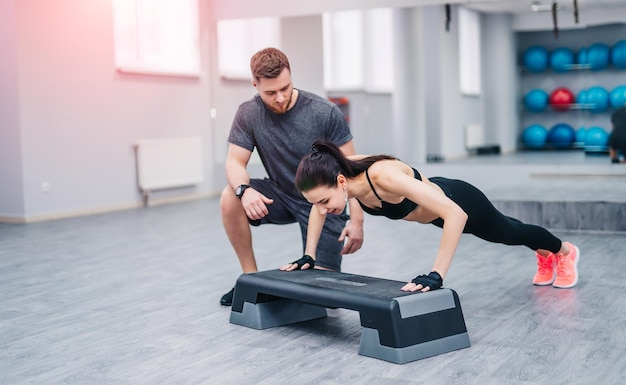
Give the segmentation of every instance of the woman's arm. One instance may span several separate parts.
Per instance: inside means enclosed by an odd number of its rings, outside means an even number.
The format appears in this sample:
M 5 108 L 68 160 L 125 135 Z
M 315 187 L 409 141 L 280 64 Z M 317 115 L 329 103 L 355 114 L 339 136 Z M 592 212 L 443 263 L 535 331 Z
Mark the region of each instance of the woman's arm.
M 395 198 L 394 202 L 405 197 L 419 205 L 421 209 L 437 217 L 441 218 L 444 222 L 442 235 L 437 255 L 433 265 L 432 270 L 438 273 L 443 280 L 448 271 L 467 220 L 467 214 L 454 202 L 439 190 L 424 182 L 414 178 L 411 169 L 411 175 L 406 173 L 406 168 L 401 162 L 379 162 L 370 168 L 369 175 L 381 196 L 388 195 Z M 410 283 L 402 288 L 411 291 L 424 289 L 421 285 Z
M 315 260 L 316 255 L 316 251 L 325 221 L 327 215 L 322 215 L 316 207 L 312 206 L 309 214 L 307 232 L 305 250 L 304 254 L 309 256 Z M 292 271 L 299 268 L 298 264 L 294 263 L 290 263 L 279 268 L 280 270 L 287 271 Z M 306 263 L 300 267 L 304 270 L 313 267 L 309 263 Z

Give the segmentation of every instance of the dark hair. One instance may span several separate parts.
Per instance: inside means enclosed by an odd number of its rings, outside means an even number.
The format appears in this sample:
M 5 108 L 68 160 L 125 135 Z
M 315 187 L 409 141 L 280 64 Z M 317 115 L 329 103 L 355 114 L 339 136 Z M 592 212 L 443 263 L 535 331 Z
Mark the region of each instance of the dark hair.
M 318 186 L 324 186 L 333 187 L 337 185 L 337 175 L 342 174 L 349 178 L 357 176 L 363 172 L 376 161 L 388 159 L 398 159 L 392 156 L 384 155 L 368 156 L 358 160 L 351 160 L 345 157 L 337 145 L 325 139 L 318 139 L 312 144 L 311 152 L 302 158 L 297 169 L 295 179 L 296 188 L 302 192 L 308 191 Z
M 258 82 L 262 78 L 267 78 L 272 79 L 278 77 L 286 67 L 290 72 L 290 66 L 288 58 L 283 52 L 276 48 L 268 47 L 270 48 L 265 48 L 255 53 L 250 60 L 250 66 L 253 78 Z

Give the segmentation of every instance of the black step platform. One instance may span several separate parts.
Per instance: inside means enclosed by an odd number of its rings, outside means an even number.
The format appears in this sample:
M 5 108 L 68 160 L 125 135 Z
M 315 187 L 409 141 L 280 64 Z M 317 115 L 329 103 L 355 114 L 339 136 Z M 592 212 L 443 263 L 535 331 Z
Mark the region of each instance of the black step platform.
M 320 318 L 327 315 L 326 308 L 344 308 L 358 311 L 363 329 L 360 343 L 359 354 L 401 364 L 471 346 L 458 296 L 453 290 L 445 288 L 425 293 L 410 293 L 399 291 L 406 282 L 314 269 L 288 272 L 273 270 L 241 275 L 237 280 L 230 318 L 231 323 L 258 329 L 262 329 Z

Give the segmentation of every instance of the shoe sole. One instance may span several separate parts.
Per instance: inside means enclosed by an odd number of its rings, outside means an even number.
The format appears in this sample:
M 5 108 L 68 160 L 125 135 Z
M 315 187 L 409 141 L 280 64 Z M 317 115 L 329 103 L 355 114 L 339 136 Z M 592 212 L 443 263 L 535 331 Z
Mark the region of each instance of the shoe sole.
M 574 262 L 575 279 L 574 282 L 568 285 L 557 285 L 553 284 L 553 287 L 557 288 L 561 288 L 565 289 L 566 288 L 570 288 L 576 285 L 578 281 L 579 276 L 577 267 L 580 257 L 580 252 L 578 247 L 570 244 L 570 245 L 574 247 L 576 251 L 576 258 Z

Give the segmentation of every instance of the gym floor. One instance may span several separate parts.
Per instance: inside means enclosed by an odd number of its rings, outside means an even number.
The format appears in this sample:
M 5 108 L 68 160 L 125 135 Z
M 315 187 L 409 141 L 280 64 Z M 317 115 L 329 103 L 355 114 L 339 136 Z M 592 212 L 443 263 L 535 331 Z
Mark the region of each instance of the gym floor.
M 579 285 L 569 290 L 533 286 L 530 282 L 535 271 L 535 255 L 525 248 L 491 244 L 464 234 L 445 284 L 459 294 L 472 347 L 400 365 L 358 355 L 361 330 L 358 312 L 342 309 L 329 309 L 327 318 L 262 331 L 229 324 L 230 309 L 218 304 L 220 296 L 232 287 L 241 270 L 221 226 L 218 197 L 169 205 L 24 225 L 0 224 L 0 384 L 253 384 L 258 385 L 297 384 L 484 384 L 589 384 L 601 380 L 603 384 L 626 384 L 626 279 L 626 238 L 623 232 L 590 232 L 555 230 L 556 235 L 579 246 L 581 252 Z M 432 226 L 366 216 L 365 243 L 360 252 L 345 257 L 342 271 L 403 281 L 430 270 L 442 231 Z M 467 161 L 473 173 L 460 170 L 455 162 L 421 165 L 421 171 L 432 176 L 458 173 L 501 199 L 522 194 L 529 200 L 545 191 L 545 176 L 521 191 L 518 176 L 494 186 L 481 179 L 493 161 L 499 166 L 530 163 L 504 156 Z M 301 255 L 300 235 L 297 225 L 256 227 L 253 233 L 259 269 L 273 269 Z M 583 165 L 596 167 L 597 177 L 562 176 L 557 179 L 569 187 L 553 196 L 586 198 L 590 184 L 612 196 L 588 198 L 626 201 L 626 165 L 610 166 L 605 157 L 602 162 L 591 159 Z M 560 172 L 563 168 L 551 161 L 539 164 L 544 173 Z

